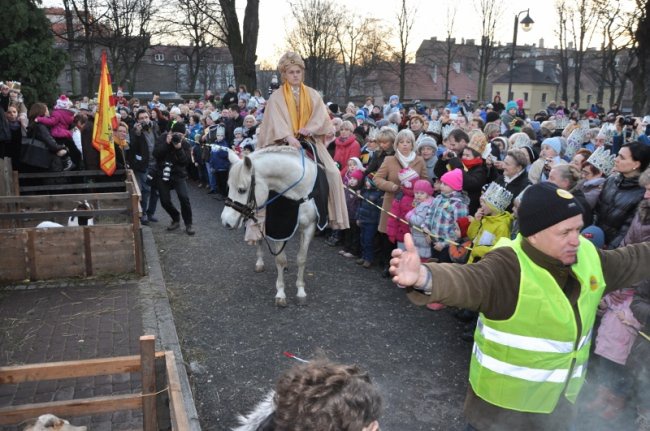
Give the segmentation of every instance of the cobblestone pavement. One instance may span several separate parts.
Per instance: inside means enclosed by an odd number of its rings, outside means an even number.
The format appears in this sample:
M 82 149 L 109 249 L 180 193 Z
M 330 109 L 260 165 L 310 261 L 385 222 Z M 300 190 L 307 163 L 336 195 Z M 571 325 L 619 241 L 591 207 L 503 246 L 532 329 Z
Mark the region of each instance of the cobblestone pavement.
M 95 358 L 139 354 L 139 338 L 142 333 L 142 316 L 139 304 L 138 282 L 132 279 L 121 279 L 99 280 L 74 280 L 63 282 L 43 282 L 6 287 L 0 290 L 0 364 L 9 365 Z M 34 382 L 0 386 L 0 407 L 24 404 L 74 399 L 105 395 L 133 393 L 139 392 L 141 388 L 138 374 L 120 374 L 111 376 L 103 376 L 52 381 Z M 74 425 L 87 425 L 90 430 L 125 430 L 141 428 L 141 411 L 124 411 L 98 415 L 69 418 Z M 21 429 L 24 427 L 9 427 L 5 429 Z

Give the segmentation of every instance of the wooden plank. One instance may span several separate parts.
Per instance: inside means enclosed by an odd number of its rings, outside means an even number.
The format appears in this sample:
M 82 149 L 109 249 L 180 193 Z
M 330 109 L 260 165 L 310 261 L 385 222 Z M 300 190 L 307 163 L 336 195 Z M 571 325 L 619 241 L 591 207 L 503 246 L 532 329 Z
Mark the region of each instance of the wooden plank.
M 102 182 L 100 183 L 91 183 L 69 184 L 48 185 L 34 186 L 21 186 L 20 189 L 21 193 L 31 192 L 48 191 L 73 190 L 99 189 L 108 188 L 118 188 L 116 187 L 125 188 L 125 182 Z
M 26 243 L 28 261 L 27 265 L 29 269 L 29 277 L 31 281 L 38 280 L 39 275 L 37 271 L 36 255 L 35 238 L 35 232 L 33 229 L 29 229 L 27 233 L 28 237 L 27 244 Z
M 0 408 L 0 425 L 15 424 L 31 418 L 37 417 L 42 414 L 50 413 L 60 417 L 81 416 L 103 413 L 110 413 L 125 410 L 135 410 L 140 408 L 142 404 L 142 398 L 140 394 L 127 394 L 81 399 L 29 404 L 18 406 Z
M 143 245 L 140 230 L 140 209 L 139 205 L 140 197 L 135 194 L 131 196 L 132 231 L 134 242 L 135 264 L 136 272 L 143 277 L 145 274 Z
M 0 213 L 0 219 L 21 220 L 31 219 L 38 220 L 50 220 L 59 217 L 63 217 L 67 218 L 73 216 L 82 217 L 80 216 L 96 217 L 105 215 L 110 216 L 119 215 L 130 216 L 129 208 L 123 207 L 121 208 L 85 210 L 81 210 L 75 211 L 71 209 L 70 210 L 52 211 L 34 211 L 12 212 Z
M 179 376 L 174 353 L 173 351 L 166 351 L 165 356 L 167 375 L 168 392 L 170 401 L 169 405 L 173 431 L 185 431 L 190 429 L 190 425 L 184 403 Z
M 84 241 L 84 257 L 86 276 L 93 276 L 93 264 L 91 243 L 90 232 L 91 227 L 87 226 L 83 227 Z
M 28 278 L 27 259 L 25 247 L 25 241 L 27 237 L 26 233 L 21 230 L 2 230 L 0 233 L 0 254 L 2 261 L 0 265 L 0 281 L 21 281 Z
M 38 278 L 43 279 L 70 277 L 80 277 L 85 275 L 85 265 L 83 261 L 83 230 L 80 228 L 58 228 L 56 229 L 34 229 L 34 256 L 38 270 Z
M 15 384 L 25 382 L 47 380 L 54 380 L 105 375 L 140 372 L 141 360 L 140 355 L 130 355 L 117 357 L 43 363 L 8 366 L 0 367 L 0 384 Z M 161 358 L 165 357 L 165 352 L 156 352 L 156 358 Z
M 62 203 L 72 203 L 79 201 L 88 200 L 89 202 L 114 200 L 118 201 L 123 200 L 130 200 L 131 193 L 127 192 L 108 192 L 104 193 L 92 193 L 70 194 L 44 195 L 14 196 L 0 196 L 0 204 L 12 203 L 25 204 L 44 204 L 53 202 Z
M 15 170 L 13 172 L 13 189 L 14 187 L 13 194 L 14 196 L 18 196 L 20 195 L 19 182 L 19 172 Z
M 119 224 L 115 225 L 96 225 L 90 230 L 91 244 L 91 253 L 93 257 L 93 271 L 95 275 L 107 274 L 128 273 L 135 271 L 135 266 L 133 236 L 130 224 Z
M 155 335 L 145 335 L 140 337 L 141 374 L 142 376 L 142 391 L 143 397 L 142 401 L 143 421 L 143 427 L 144 431 L 158 431 L 156 408 L 156 401 L 155 397 L 156 387 L 155 366 L 154 362 L 155 358 Z
M 109 177 L 101 170 L 85 170 L 83 171 L 70 171 L 56 172 L 22 173 L 18 174 L 20 179 L 37 178 L 50 178 L 73 177 Z M 122 169 L 120 170 L 116 170 L 111 178 L 115 178 L 122 175 L 126 176 L 126 170 Z

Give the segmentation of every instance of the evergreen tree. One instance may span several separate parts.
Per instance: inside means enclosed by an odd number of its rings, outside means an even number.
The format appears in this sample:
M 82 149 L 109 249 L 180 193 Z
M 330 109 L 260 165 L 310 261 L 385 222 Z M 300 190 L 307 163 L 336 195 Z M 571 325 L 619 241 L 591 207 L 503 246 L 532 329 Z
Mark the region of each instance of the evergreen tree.
M 12 11 L 0 27 L 0 80 L 20 81 L 22 85 L 22 92 L 28 106 L 35 101 L 50 103 L 54 101 L 59 93 L 57 79 L 64 66 L 66 55 L 64 51 L 55 48 L 50 22 L 34 0 L 0 0 L 0 10 Z

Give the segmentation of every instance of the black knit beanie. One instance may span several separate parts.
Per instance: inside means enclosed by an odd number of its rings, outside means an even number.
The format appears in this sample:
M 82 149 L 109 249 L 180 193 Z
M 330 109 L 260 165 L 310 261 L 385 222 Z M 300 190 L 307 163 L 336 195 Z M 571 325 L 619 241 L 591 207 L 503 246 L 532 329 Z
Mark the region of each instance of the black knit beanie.
M 534 185 L 525 190 L 521 203 L 518 209 L 518 215 L 520 231 L 524 237 L 528 237 L 569 218 L 582 214 L 581 206 L 570 192 L 558 188 L 555 184 L 548 182 L 542 182 Z

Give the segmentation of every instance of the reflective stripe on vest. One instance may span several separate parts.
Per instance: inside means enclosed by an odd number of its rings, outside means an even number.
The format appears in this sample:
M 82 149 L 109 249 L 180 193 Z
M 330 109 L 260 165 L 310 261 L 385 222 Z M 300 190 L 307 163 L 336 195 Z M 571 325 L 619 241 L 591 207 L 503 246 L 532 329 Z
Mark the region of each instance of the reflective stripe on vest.
M 576 399 L 585 378 L 596 308 L 605 288 L 599 255 L 594 246 L 586 240 L 581 240 L 576 263 L 570 267 L 580 286 L 580 294 L 577 300 L 578 316 L 562 289 L 550 273 L 537 265 L 527 256 L 521 247 L 522 239 L 520 235 L 515 241 L 501 240 L 496 247 L 510 246 L 516 253 L 521 273 L 518 299 L 513 315 L 507 320 L 490 320 L 481 314 L 477 326 L 470 370 L 470 383 L 477 396 L 494 405 L 507 409 L 526 412 L 551 413 L 562 395 L 572 402 Z M 576 317 L 580 318 L 580 327 L 576 322 Z

